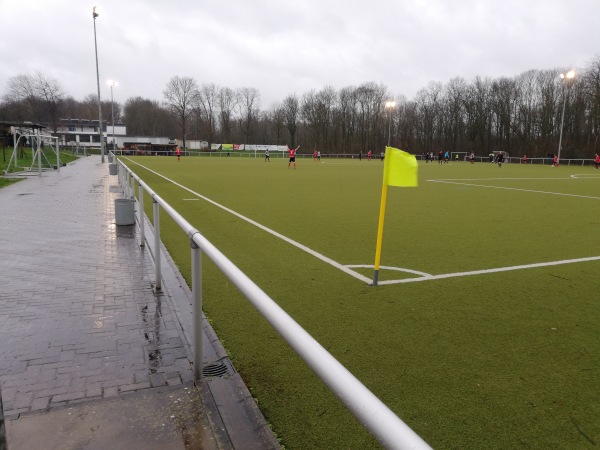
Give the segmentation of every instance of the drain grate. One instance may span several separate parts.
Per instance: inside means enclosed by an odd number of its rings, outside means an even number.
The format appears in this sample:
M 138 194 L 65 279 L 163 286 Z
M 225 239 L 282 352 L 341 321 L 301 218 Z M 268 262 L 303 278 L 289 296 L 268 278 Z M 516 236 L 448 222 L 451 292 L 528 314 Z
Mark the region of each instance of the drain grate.
M 221 360 L 214 363 L 209 364 L 203 367 L 202 371 L 203 377 L 223 377 L 227 375 L 231 375 L 229 366 L 225 362 Z

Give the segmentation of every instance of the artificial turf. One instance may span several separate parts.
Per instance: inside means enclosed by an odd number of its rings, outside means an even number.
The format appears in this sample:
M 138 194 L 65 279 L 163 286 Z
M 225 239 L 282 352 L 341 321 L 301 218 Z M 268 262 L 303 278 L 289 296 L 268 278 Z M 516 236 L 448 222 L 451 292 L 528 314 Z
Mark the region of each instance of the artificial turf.
M 287 168 L 287 159 L 274 159 L 269 163 L 253 158 L 199 158 L 138 157 L 122 160 L 251 278 L 373 392 L 434 448 L 587 448 L 600 444 L 600 279 L 600 261 L 595 261 L 374 287 L 352 277 L 204 200 L 189 200 L 198 197 L 134 163 L 145 166 L 342 264 L 373 264 L 383 165 L 379 161 L 325 160 L 321 163 L 300 159 L 296 170 Z M 381 265 L 423 271 L 433 275 L 598 256 L 597 234 L 600 227 L 600 174 L 591 167 L 563 167 L 456 163 L 419 165 L 419 188 L 389 188 Z M 212 264 L 204 263 L 204 310 L 271 425 L 287 448 L 378 448 L 375 441 Z M 161 236 L 185 277 L 190 280 L 189 239 L 163 214 Z M 380 281 L 415 276 L 382 269 Z M 371 269 L 355 269 L 369 277 Z M 431 181 L 451 179 L 453 184 Z

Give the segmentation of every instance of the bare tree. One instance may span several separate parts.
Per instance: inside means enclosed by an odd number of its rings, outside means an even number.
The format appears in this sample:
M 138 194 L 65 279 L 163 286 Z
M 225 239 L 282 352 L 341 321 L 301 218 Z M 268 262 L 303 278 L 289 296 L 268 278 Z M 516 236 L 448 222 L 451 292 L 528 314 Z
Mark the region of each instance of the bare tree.
M 10 78 L 8 81 L 8 91 L 7 96 L 9 100 L 16 102 L 21 102 L 27 106 L 32 117 L 37 123 L 41 122 L 40 100 L 37 93 L 34 76 L 21 74 Z
M 256 120 L 258 116 L 259 110 L 260 96 L 259 91 L 255 88 L 250 88 L 246 87 L 244 88 L 240 88 L 237 93 L 238 99 L 237 105 L 238 119 L 239 126 L 244 136 L 244 143 L 247 144 L 249 143 L 250 134 L 252 122 Z
M 193 105 L 197 104 L 199 95 L 196 81 L 190 77 L 185 77 L 173 76 L 169 81 L 163 93 L 167 110 L 171 113 L 178 125 L 180 126 L 183 137 L 183 147 L 186 148 L 186 143 L 187 127 L 193 111 Z
M 285 129 L 285 111 L 281 105 L 276 105 L 273 110 L 270 118 L 276 144 L 280 144 L 284 143 L 283 133 Z
M 584 83 L 584 90 L 585 94 L 589 120 L 587 130 L 589 146 L 592 154 L 598 153 L 599 148 L 598 138 L 600 134 L 600 54 L 593 58 L 589 63 L 582 78 Z
M 34 83 L 36 94 L 42 101 L 47 113 L 49 114 L 51 120 L 53 132 L 57 133 L 57 128 L 59 116 L 59 111 L 62 102 L 65 96 L 63 89 L 59 82 L 55 79 L 46 76 L 40 72 L 37 72 L 34 79 Z
M 295 94 L 289 96 L 284 99 L 283 104 L 283 108 L 286 128 L 287 128 L 290 135 L 290 148 L 295 148 L 295 138 L 297 129 L 297 125 L 299 113 L 299 103 L 298 99 Z
M 139 97 L 127 99 L 124 108 L 124 119 L 127 126 L 128 133 L 133 135 L 150 136 L 164 136 L 175 137 L 177 132 L 176 127 L 171 116 L 168 111 L 161 107 L 160 102 Z
M 213 142 L 215 131 L 215 118 L 219 97 L 219 89 L 215 84 L 212 83 L 208 84 L 203 84 L 200 89 L 198 97 L 198 106 L 200 115 L 206 124 L 207 132 L 207 140 L 210 146 Z
M 218 105 L 218 121 L 221 133 L 221 139 L 226 142 L 231 142 L 231 123 L 233 112 L 237 102 L 237 98 L 234 91 L 230 88 L 224 87 L 218 90 L 218 97 L 217 101 Z

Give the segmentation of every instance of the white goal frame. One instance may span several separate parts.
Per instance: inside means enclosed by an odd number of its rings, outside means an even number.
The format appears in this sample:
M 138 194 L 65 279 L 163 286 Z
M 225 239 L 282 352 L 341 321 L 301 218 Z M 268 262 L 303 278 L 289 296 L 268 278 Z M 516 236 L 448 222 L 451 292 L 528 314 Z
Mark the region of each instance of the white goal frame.
M 5 170 L 5 174 L 8 174 L 11 167 L 18 168 L 18 145 L 22 138 L 31 138 L 32 148 L 32 163 L 28 171 L 33 171 L 37 158 L 37 167 L 38 175 L 41 175 L 42 170 L 55 169 L 60 171 L 61 162 L 60 161 L 59 138 L 54 136 L 34 132 L 30 133 L 19 134 L 19 138 L 17 140 L 16 136 L 22 129 L 15 129 L 13 135 L 13 140 L 14 144 L 12 154 L 8 164 Z M 56 154 L 56 166 L 52 167 L 42 150 L 43 142 L 48 141 L 54 141 L 54 145 Z M 47 167 L 42 167 L 42 155 L 47 162 Z

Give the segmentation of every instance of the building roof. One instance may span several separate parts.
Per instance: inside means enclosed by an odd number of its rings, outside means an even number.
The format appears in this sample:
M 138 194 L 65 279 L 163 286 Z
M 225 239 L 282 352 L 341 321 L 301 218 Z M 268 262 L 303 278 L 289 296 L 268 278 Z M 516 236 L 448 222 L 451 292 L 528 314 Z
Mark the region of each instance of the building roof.
M 5 126 L 9 127 L 12 126 L 22 128 L 38 129 L 47 128 L 46 126 L 40 124 L 36 124 L 32 122 L 26 121 L 19 122 L 7 121 L 0 121 L 0 126 Z

